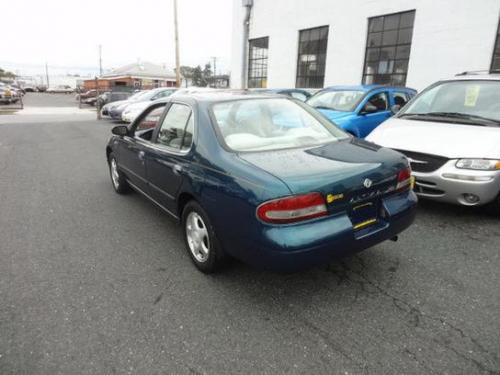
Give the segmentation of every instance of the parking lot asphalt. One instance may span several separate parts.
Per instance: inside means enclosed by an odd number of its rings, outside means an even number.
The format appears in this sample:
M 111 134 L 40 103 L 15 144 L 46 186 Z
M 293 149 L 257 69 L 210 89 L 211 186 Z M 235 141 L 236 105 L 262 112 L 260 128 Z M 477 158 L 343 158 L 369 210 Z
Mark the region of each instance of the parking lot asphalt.
M 119 196 L 111 188 L 104 148 L 113 123 L 65 115 L 57 121 L 13 122 L 0 118 L 0 334 L 0 374 L 332 374 L 500 374 L 500 219 L 481 211 L 421 201 L 416 223 L 401 235 L 398 242 L 387 242 L 353 256 L 312 270 L 294 274 L 278 274 L 259 271 L 234 261 L 222 274 L 208 276 L 197 272 L 186 253 L 178 224 L 138 194 Z

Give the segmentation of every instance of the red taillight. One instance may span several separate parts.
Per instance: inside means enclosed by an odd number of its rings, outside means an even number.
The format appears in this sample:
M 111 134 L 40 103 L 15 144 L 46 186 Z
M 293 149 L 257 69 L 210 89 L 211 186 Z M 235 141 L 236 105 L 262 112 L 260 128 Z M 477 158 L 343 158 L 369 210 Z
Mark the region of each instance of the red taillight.
M 396 190 L 404 190 L 410 188 L 412 183 L 411 170 L 410 166 L 398 172 L 398 174 Z
M 323 197 L 320 193 L 312 193 L 308 194 L 292 196 L 269 201 L 262 204 L 257 208 L 257 217 L 264 222 L 278 224 L 291 223 L 327 215 L 327 211 L 325 201 Z

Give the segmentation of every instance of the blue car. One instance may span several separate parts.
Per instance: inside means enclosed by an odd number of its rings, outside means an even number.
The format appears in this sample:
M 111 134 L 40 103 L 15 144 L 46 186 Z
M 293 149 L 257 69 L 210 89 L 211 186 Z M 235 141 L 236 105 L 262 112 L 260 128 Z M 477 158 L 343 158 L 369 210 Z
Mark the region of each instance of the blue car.
M 112 185 L 117 193 L 124 194 L 132 189 L 140 193 L 181 223 L 187 250 L 195 266 L 203 272 L 215 272 L 228 257 L 233 257 L 255 266 L 280 271 L 293 271 L 328 262 L 331 258 L 354 253 L 396 236 L 414 221 L 417 199 L 411 187 L 411 172 L 406 158 L 400 153 L 354 138 L 335 126 L 305 103 L 280 95 L 206 92 L 192 95 L 178 95 L 152 103 L 128 126 L 115 126 L 106 149 Z M 294 119 L 293 126 L 284 126 L 285 119 Z
M 356 86 L 334 86 L 326 88 L 317 93 L 308 99 L 307 103 L 317 109 L 331 121 L 352 135 L 360 138 L 364 138 L 379 125 L 407 103 L 412 97 L 416 95 L 416 90 L 403 87 L 396 87 L 377 85 L 358 85 Z

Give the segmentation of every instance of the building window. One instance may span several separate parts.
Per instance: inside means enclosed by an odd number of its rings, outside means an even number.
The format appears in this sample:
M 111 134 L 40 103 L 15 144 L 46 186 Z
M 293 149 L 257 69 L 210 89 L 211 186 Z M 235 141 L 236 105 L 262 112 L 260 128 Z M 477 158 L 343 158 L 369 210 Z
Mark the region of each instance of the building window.
M 269 37 L 263 37 L 261 38 L 249 40 L 249 53 L 248 76 L 248 88 L 267 88 L 267 71 L 268 53 L 268 49 Z
M 499 22 L 495 44 L 492 59 L 491 67 L 491 71 L 500 71 L 500 22 Z
M 300 31 L 299 36 L 298 57 L 297 68 L 296 87 L 301 88 L 322 88 L 324 84 L 325 67 L 328 36 L 329 26 L 324 26 Z
M 404 86 L 406 82 L 415 14 L 415 11 L 405 12 L 369 18 L 363 77 L 363 84 L 388 84 Z

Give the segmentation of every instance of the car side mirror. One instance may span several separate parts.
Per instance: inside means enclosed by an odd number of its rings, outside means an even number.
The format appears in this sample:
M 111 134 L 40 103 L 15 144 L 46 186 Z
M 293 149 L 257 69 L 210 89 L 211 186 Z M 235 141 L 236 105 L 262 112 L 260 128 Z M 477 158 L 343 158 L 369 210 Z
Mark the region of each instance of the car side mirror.
M 124 125 L 120 125 L 113 127 L 111 131 L 113 135 L 124 136 L 128 135 L 128 127 Z
M 378 108 L 374 105 L 369 102 L 367 103 L 366 103 L 362 110 L 360 114 L 363 115 L 374 113 L 378 111 Z
M 392 106 L 391 109 L 392 114 L 395 114 L 399 112 L 401 108 L 401 105 L 396 104 Z

